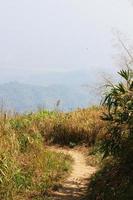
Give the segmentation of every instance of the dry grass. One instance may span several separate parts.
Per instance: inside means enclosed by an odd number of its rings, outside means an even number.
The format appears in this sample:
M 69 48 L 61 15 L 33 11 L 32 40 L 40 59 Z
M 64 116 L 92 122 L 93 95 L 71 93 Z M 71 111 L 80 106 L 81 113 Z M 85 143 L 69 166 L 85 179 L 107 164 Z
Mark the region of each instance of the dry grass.
M 44 140 L 40 133 L 34 129 L 34 125 L 30 124 L 30 120 L 24 116 L 19 116 L 12 118 L 5 118 L 1 113 L 0 120 L 0 138 L 1 136 L 0 145 L 0 199 L 5 200 L 18 200 L 35 199 L 35 197 L 39 199 L 45 199 L 46 194 L 48 190 L 58 183 L 69 170 L 71 161 L 69 157 L 61 153 L 57 153 L 50 151 L 46 149 L 44 144 Z
M 18 116 L 14 119 L 10 120 L 12 127 L 15 131 L 20 132 L 21 137 L 22 137 L 22 132 L 25 138 L 26 136 L 24 133 L 35 137 L 41 135 L 48 144 L 52 143 L 64 145 L 68 145 L 72 146 L 80 144 L 93 145 L 98 141 L 104 137 L 106 127 L 106 123 L 100 118 L 102 116 L 103 112 L 103 108 L 99 107 L 91 107 L 93 108 L 84 109 L 80 109 L 73 112 L 67 113 L 55 112 L 41 111 L 37 113 L 26 115 Z M 24 137 L 22 143 L 25 139 Z
M 51 112 L 45 111 L 41 111 L 37 113 L 18 115 L 7 116 L 1 113 L 0 118 L 0 138 L 1 136 L 0 144 L 0 199 L 4 200 L 8 200 L 45 199 L 47 192 L 57 184 L 69 170 L 71 161 L 70 157 L 60 153 L 51 152 L 46 148 L 45 144 L 54 143 L 64 145 L 68 145 L 72 147 L 79 144 L 93 145 L 95 143 L 103 136 L 105 130 L 105 126 L 104 122 L 100 118 L 103 109 L 94 107 L 88 109 L 78 110 L 74 112 L 66 113 Z
M 58 116 L 47 119 L 44 123 L 41 123 L 41 126 L 39 125 L 41 129 L 40 131 L 44 137 L 47 142 L 50 142 L 63 145 L 67 145 L 72 146 L 84 144 L 89 146 L 94 144 L 104 136 L 105 130 L 106 127 L 104 122 L 99 118 L 102 114 L 103 110 L 102 108 L 92 107 L 93 108 L 84 109 L 80 109 L 76 111 L 68 113 L 58 113 Z

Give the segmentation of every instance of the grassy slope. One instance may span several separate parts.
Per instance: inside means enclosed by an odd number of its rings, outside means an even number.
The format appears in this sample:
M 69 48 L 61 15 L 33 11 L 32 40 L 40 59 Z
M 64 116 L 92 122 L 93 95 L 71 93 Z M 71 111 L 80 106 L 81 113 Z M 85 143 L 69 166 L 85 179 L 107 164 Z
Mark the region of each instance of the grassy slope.
M 42 111 L 33 114 L 18 116 L 14 116 L 6 119 L 5 115 L 0 115 L 0 138 L 1 136 L 0 145 L 0 199 L 7 200 L 25 200 L 30 197 L 34 200 L 45 200 L 47 192 L 57 185 L 67 172 L 69 171 L 71 163 L 70 158 L 66 155 L 49 151 L 45 146 L 46 143 L 54 143 L 64 145 L 68 145 L 71 147 L 83 144 L 94 147 L 104 136 L 106 125 L 100 118 L 102 111 L 101 109 L 94 107 L 93 108 L 80 110 L 66 114 L 53 112 Z M 128 200 L 133 199 L 132 162 L 132 154 L 130 151 L 126 161 L 120 160 L 116 160 L 112 158 L 106 161 L 102 162 L 102 165 L 89 184 L 88 195 L 87 199 L 96 200 Z
M 15 115 L 8 117 L 4 114 L 0 114 L 0 138 L 1 136 L 0 145 L 0 199 L 6 200 L 10 199 L 17 200 L 21 200 L 27 199 L 31 196 L 31 199 L 42 199 L 46 196 L 47 192 L 58 184 L 58 183 L 69 170 L 71 163 L 69 156 L 62 154 L 49 151 L 45 146 L 46 143 L 56 143 L 64 145 L 74 146 L 78 144 L 86 143 L 87 145 L 94 144 L 96 140 L 97 136 L 101 134 L 104 128 L 103 123 L 98 117 L 101 113 L 101 109 L 97 108 L 91 108 L 68 113 L 62 113 L 42 111 L 35 113 L 24 115 Z
M 0 138 L 1 136 L 0 145 L 0 199 L 5 200 L 25 200 L 30 198 L 33 199 L 44 199 L 45 194 L 58 183 L 69 170 L 70 168 L 70 157 L 63 154 L 59 153 L 52 152 L 46 149 L 44 144 L 44 140 L 43 138 L 34 125 L 28 117 L 29 116 L 13 116 L 13 118 L 6 118 L 5 115 L 1 115 L 0 124 Z

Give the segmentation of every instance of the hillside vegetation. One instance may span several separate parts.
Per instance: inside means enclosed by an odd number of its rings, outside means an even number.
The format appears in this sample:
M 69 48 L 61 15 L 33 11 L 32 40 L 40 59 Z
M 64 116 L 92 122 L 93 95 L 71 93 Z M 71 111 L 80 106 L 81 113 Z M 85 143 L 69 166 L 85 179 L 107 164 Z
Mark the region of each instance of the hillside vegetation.
M 121 70 L 119 74 L 123 79 L 123 81 L 115 85 L 111 84 L 107 86 L 108 89 L 102 107 L 93 107 L 86 109 L 79 109 L 72 112 L 66 113 L 55 111 L 52 112 L 43 110 L 34 113 L 24 114 L 7 114 L 1 112 L 0 119 L 0 195 L 0 199 L 5 200 L 27 200 L 31 199 L 36 200 L 48 200 L 52 191 L 58 188 L 63 179 L 70 173 L 73 161 L 69 155 L 53 151 L 48 147 L 51 145 L 59 145 L 63 147 L 66 146 L 72 148 L 76 146 L 84 146 L 88 149 L 88 158 L 92 155 L 94 165 L 99 165 L 99 170 L 92 178 L 88 184 L 88 193 L 86 199 L 97 200 L 133 200 L 133 183 L 132 179 L 133 175 L 133 119 L 133 72 L 130 70 Z M 99 164 L 97 161 L 97 156 L 105 158 Z M 89 165 L 93 164 L 89 159 Z
M 89 199 L 94 200 L 96 199 L 101 200 L 132 200 L 133 198 L 133 138 L 133 72 L 132 69 L 122 70 L 119 73 L 123 81 L 115 85 L 114 84 L 110 84 L 107 86 L 108 90 L 105 97 L 104 106 L 106 107 L 106 111 L 101 118 L 107 122 L 107 126 L 106 133 L 103 138 L 101 146 L 101 150 L 104 155 L 104 158 L 106 158 L 102 164 L 102 166 L 97 174 L 93 178 L 91 184 L 88 186 L 92 189 L 89 192 Z
M 0 199 L 5 200 L 13 200 L 40 199 L 45 199 L 47 192 L 58 184 L 59 182 L 69 170 L 71 165 L 71 161 L 70 157 L 65 155 L 61 153 L 56 153 L 49 150 L 45 147 L 44 139 L 41 134 L 36 128 L 35 123 L 30 123 L 28 116 L 24 116 L 22 121 L 20 120 L 20 116 L 7 117 L 1 114 L 0 121 L 0 183 Z
M 15 120 L 11 120 L 12 127 L 16 129 L 17 129 L 21 128 L 22 132 L 28 131 L 26 130 L 33 132 L 38 132 L 42 135 L 44 139 L 48 144 L 53 143 L 51 144 L 69 145 L 73 144 L 74 145 L 84 144 L 89 146 L 95 144 L 98 138 L 100 138 L 104 133 L 105 125 L 104 127 L 105 122 L 99 118 L 102 114 L 103 110 L 102 108 L 95 107 L 91 107 L 93 108 L 84 109 L 80 109 L 76 111 L 67 113 L 57 112 L 41 111 L 37 113 L 34 113 L 26 115 L 20 115 L 16 116 Z
M 104 128 L 104 122 L 97 117 L 100 116 L 102 112 L 100 108 L 95 108 L 80 110 L 73 112 L 69 113 L 65 113 L 42 111 L 35 113 L 19 115 L 14 113 L 13 115 L 9 115 L 5 113 L 1 113 L 0 118 L 0 138 L 1 136 L 0 145 L 0 199 L 5 200 L 14 200 L 37 199 L 41 200 L 46 198 L 49 193 L 53 188 L 58 187 L 58 185 L 63 178 L 70 171 L 71 167 L 71 160 L 70 156 L 65 155 L 61 153 L 57 153 L 53 152 L 47 148 L 47 144 L 55 144 L 68 145 L 71 147 L 78 145 L 84 144 L 88 146 L 94 144 L 103 132 Z

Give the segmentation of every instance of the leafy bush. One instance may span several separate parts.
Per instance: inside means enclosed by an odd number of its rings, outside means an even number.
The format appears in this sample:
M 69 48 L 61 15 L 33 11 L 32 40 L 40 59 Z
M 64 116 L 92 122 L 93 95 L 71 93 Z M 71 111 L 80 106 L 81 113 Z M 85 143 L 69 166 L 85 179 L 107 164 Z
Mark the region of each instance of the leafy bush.
M 118 155 L 122 152 L 126 153 L 127 152 L 122 150 L 128 149 L 132 146 L 133 138 L 133 71 L 130 69 L 126 70 L 121 70 L 118 74 L 123 78 L 123 82 L 121 82 L 116 85 L 110 84 L 108 85 L 109 91 L 106 96 L 104 102 L 105 107 L 106 105 L 107 111 L 102 117 L 105 121 L 108 121 L 108 131 L 106 135 L 106 138 L 103 144 L 102 149 L 105 153 L 105 155 L 113 154 L 114 155 Z
M 104 106 L 106 107 L 105 111 L 102 116 L 102 119 L 107 122 L 107 128 L 101 147 L 101 149 L 104 154 L 105 159 L 103 160 L 102 165 L 97 173 L 93 176 L 89 186 L 87 199 L 96 200 L 94 199 L 101 200 L 128 200 L 133 199 L 133 139 L 133 72 L 132 68 L 127 70 L 122 70 L 118 73 L 122 79 L 120 83 L 116 84 L 108 84 L 107 87 L 109 90 L 106 95 L 104 101 Z

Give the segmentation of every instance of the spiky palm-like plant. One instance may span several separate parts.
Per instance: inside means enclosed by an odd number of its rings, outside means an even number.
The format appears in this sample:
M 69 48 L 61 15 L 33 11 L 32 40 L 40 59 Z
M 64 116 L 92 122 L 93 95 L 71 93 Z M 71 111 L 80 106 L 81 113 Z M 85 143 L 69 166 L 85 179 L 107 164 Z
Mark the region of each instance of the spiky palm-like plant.
M 110 90 L 106 93 L 103 105 L 107 108 L 107 112 L 103 113 L 102 119 L 107 121 L 109 122 L 108 131 L 108 132 L 103 143 L 102 149 L 106 155 L 112 154 L 116 155 L 117 154 L 118 155 L 125 146 L 129 142 L 133 141 L 133 71 L 132 69 L 128 69 L 126 70 L 122 70 L 118 73 L 122 78 L 122 82 L 119 83 L 115 85 L 113 84 L 108 84 L 107 87 Z

